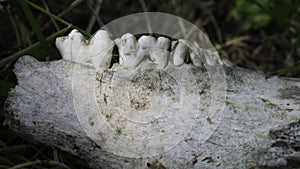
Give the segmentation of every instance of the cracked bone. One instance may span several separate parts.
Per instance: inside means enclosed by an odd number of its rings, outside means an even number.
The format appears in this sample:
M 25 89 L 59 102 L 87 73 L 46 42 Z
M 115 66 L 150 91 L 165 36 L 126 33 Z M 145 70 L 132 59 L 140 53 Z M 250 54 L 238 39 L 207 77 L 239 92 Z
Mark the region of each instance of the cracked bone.
M 58 38 L 56 43 L 63 59 L 50 62 L 40 62 L 29 56 L 24 56 L 17 61 L 14 71 L 18 80 L 18 84 L 9 94 L 6 104 L 6 124 L 24 138 L 58 148 L 81 158 L 92 168 L 186 168 L 205 169 L 223 168 L 229 169 L 238 168 L 242 169 L 272 167 L 292 168 L 299 165 L 300 130 L 299 125 L 300 79 L 292 78 L 266 77 L 263 73 L 225 65 L 214 52 L 203 50 L 199 51 L 189 49 L 183 44 L 183 40 L 173 42 L 172 51 L 163 51 L 168 49 L 169 41 L 165 38 L 155 39 L 146 35 L 137 41 L 133 35 L 126 34 L 113 42 L 105 31 L 99 31 L 88 43 L 78 31 L 73 31 L 66 37 Z M 115 65 L 115 69 L 110 69 L 107 64 L 111 59 L 111 53 L 115 43 L 118 47 L 120 60 L 120 65 Z M 226 85 L 219 88 L 215 88 L 222 77 L 210 75 L 208 70 L 218 70 L 224 68 Z M 183 58 L 190 57 L 193 64 L 186 64 Z

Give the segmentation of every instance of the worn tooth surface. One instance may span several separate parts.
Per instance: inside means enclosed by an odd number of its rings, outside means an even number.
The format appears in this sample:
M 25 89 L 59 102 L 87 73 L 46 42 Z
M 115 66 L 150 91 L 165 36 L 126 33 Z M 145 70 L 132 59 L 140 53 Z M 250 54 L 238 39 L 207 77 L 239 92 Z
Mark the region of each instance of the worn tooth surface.
M 175 46 L 176 44 L 173 43 L 172 46 L 173 44 L 172 48 L 174 51 L 172 53 L 173 60 L 173 64 L 176 66 L 179 66 L 183 64 L 185 59 L 187 50 L 188 50 L 188 46 L 182 41 L 178 41 L 178 42 L 177 46 L 175 47 Z M 174 47 L 176 48 L 174 50 Z
M 73 30 L 69 35 L 65 37 L 57 38 L 56 45 L 62 55 L 63 59 L 76 62 L 78 63 L 89 64 L 93 65 L 95 69 L 99 71 L 103 71 L 104 69 L 108 69 L 111 61 L 114 42 L 110 38 L 109 34 L 106 31 L 100 30 L 96 33 L 90 41 L 87 41 L 83 35 L 76 30 Z
M 143 58 L 137 56 L 137 42 L 135 37 L 134 36 L 134 35 L 127 33 L 128 34 L 124 34 L 121 38 L 116 39 L 115 42 L 118 48 L 119 52 L 119 64 L 124 67 L 131 68 L 135 68 L 140 63 Z
M 114 44 L 114 42 L 112 41 L 108 32 L 101 30 L 100 30 L 96 32 L 96 33 L 93 37 L 89 42 L 89 44 L 84 52 L 85 57 L 90 57 L 93 65 L 96 69 L 101 70 L 101 71 L 109 68 L 111 62 L 112 56 L 112 52 Z
M 155 39 L 145 36 L 137 41 L 133 35 L 128 34 L 119 39 L 119 46 L 121 66 L 116 66 L 102 73 L 97 73 L 93 67 L 84 65 L 88 64 L 103 68 L 107 68 L 110 58 L 105 55 L 110 52 L 111 40 L 106 32 L 98 31 L 90 41 L 86 41 L 84 37 L 76 31 L 72 31 L 69 36 L 57 39 L 57 44 L 64 59 L 48 62 L 41 62 L 29 56 L 22 57 L 16 62 L 14 71 L 18 81 L 18 85 L 8 93 L 8 97 L 5 103 L 5 123 L 19 135 L 53 147 L 63 149 L 88 163 L 90 168 L 129 168 L 134 169 L 147 168 L 171 168 L 175 169 L 188 168 L 194 169 L 237 168 L 243 169 L 256 168 L 296 168 L 300 160 L 299 142 L 300 134 L 300 109 L 299 104 L 300 92 L 300 78 L 266 77 L 264 73 L 233 67 L 228 67 L 219 57 L 214 48 L 208 48 L 206 44 L 198 44 L 207 42 L 205 37 L 198 43 L 192 44 L 184 40 L 174 41 L 172 47 L 173 55 L 179 55 L 174 58 L 156 55 L 167 55 L 167 49 L 170 44 L 168 40 L 164 38 Z M 184 62 L 188 56 L 195 65 L 188 65 Z M 129 65 L 139 66 L 135 69 L 122 69 Z M 206 69 L 194 66 L 203 63 Z M 162 70 L 158 70 L 165 66 L 166 58 L 169 65 Z M 79 61 L 84 64 L 74 63 Z
M 169 53 L 168 49 L 170 45 L 170 40 L 167 38 L 163 37 L 159 37 L 157 40 L 156 47 L 154 48 L 153 49 L 150 55 L 151 60 L 156 64 L 158 69 L 164 69 L 167 65 L 168 61 L 168 57 Z
M 148 36 L 143 36 L 139 38 L 138 42 L 139 46 L 139 49 L 137 53 L 138 57 L 143 58 L 147 56 L 150 56 L 151 53 L 154 48 L 155 48 L 156 40 L 154 37 Z
M 76 60 L 78 53 L 79 53 L 82 46 L 84 46 L 85 42 L 85 39 L 81 33 L 80 33 L 76 30 L 72 30 L 70 34 L 69 32 L 69 35 L 64 37 L 60 37 L 56 39 L 56 45 L 63 59 L 71 61 L 78 61 Z
M 84 51 L 87 44 L 87 40 L 85 38 L 80 32 L 76 30 L 77 31 L 73 31 L 69 34 L 71 34 L 70 38 L 71 42 L 70 50 L 71 58 L 72 61 L 80 63 L 84 63 L 81 58 L 82 58 L 82 52 Z

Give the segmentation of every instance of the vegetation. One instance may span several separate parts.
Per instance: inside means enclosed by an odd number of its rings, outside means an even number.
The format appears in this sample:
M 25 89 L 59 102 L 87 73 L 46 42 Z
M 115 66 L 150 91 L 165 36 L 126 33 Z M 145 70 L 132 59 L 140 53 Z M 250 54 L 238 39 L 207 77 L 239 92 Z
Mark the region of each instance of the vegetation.
M 74 0 L 56 1 L 46 0 L 42 1 L 36 0 L 0 0 L 0 34 L 1 38 L 0 45 L 0 102 L 1 106 L 0 115 L 0 123 L 4 123 L 4 111 L 3 106 L 9 90 L 17 84 L 16 78 L 12 72 L 15 61 L 21 56 L 28 54 L 33 56 L 40 60 L 56 60 L 61 58 L 54 44 L 55 38 L 66 34 L 73 28 L 78 29 L 88 37 L 104 24 L 123 16 L 134 13 L 147 11 L 171 13 L 188 20 L 204 30 L 207 34 L 222 58 L 230 61 L 237 65 L 255 70 L 260 70 L 270 74 L 299 77 L 300 73 L 300 0 L 238 0 L 234 1 L 198 0 L 170 0 L 162 1 L 158 0 L 140 1 L 126 0 L 119 1 L 99 0 Z M 9 168 L 75 168 L 73 157 L 55 149 L 30 143 L 18 137 L 5 126 L 0 125 L 0 169 Z

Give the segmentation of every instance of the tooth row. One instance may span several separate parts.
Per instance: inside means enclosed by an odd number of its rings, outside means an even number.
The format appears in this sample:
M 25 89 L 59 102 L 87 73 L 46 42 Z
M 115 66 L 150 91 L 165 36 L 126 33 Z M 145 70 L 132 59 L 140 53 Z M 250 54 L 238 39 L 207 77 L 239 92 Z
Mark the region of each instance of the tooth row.
M 56 39 L 56 45 L 61 54 L 63 59 L 80 63 L 90 64 L 94 66 L 98 71 L 102 71 L 109 68 L 111 62 L 114 43 L 111 39 L 109 34 L 105 31 L 101 30 L 97 31 L 93 37 L 88 41 L 87 41 L 83 35 L 76 30 L 72 30 L 68 36 L 64 37 L 60 37 Z
M 162 37 L 156 38 L 149 36 L 142 36 L 137 41 L 134 35 L 128 33 L 117 39 L 115 41 L 111 40 L 109 33 L 100 29 L 88 42 L 77 30 L 73 30 L 67 37 L 61 37 L 56 39 L 56 45 L 62 55 L 63 59 L 80 63 L 89 64 L 95 67 L 99 71 L 101 72 L 109 68 L 111 62 L 114 45 L 117 45 L 119 53 L 119 63 L 123 68 L 130 69 L 134 69 L 145 59 L 149 59 L 156 65 L 158 69 L 165 69 L 170 61 L 176 66 L 183 65 L 188 58 L 196 66 L 203 66 L 203 63 L 212 65 L 221 63 L 217 54 L 194 47 L 184 40 L 174 41 L 170 42 L 169 38 Z M 171 52 L 168 50 L 171 44 Z

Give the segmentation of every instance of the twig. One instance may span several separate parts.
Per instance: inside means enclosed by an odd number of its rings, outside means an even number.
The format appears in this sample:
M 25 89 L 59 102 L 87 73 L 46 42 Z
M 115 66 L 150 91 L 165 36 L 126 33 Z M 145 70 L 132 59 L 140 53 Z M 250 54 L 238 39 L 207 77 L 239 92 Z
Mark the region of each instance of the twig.
M 19 0 L 18 1 L 18 2 L 20 5 L 24 13 L 32 28 L 37 38 L 41 44 L 41 45 L 48 54 L 51 54 L 51 51 L 48 46 L 44 36 L 43 35 L 33 15 L 26 2 L 27 1 Z
M 56 30 L 56 31 L 60 30 L 59 26 L 58 25 L 54 19 L 50 17 L 51 21 L 53 24 Z M 46 2 L 44 1 L 42 1 L 45 8 L 49 13 L 49 8 Z
M 26 162 L 21 164 L 15 165 L 15 166 L 8 169 L 20 169 L 31 166 L 39 164 L 50 165 L 56 166 L 62 168 L 66 169 L 70 169 L 69 167 L 62 163 L 56 161 L 48 160 L 38 160 L 34 161 Z
M 147 13 L 145 13 L 145 15 L 147 23 L 147 28 L 150 36 L 151 34 L 152 36 L 152 30 L 150 21 L 149 17 Z M 140 3 L 142 7 L 144 12 L 148 12 L 148 10 L 144 0 L 139 0 Z
M 22 56 L 32 50 L 37 48 L 41 46 L 40 42 L 36 42 L 38 43 L 35 43 L 24 49 L 9 56 L 1 60 L 0 61 L 0 67 L 2 67 L 6 65 L 8 63 L 13 61 L 21 56 Z M 51 35 L 46 38 L 46 41 L 50 41 L 54 39 L 64 33 L 68 31 L 70 27 L 70 26 L 67 27 Z
M 90 3 L 90 2 L 89 0 L 88 5 L 91 10 L 93 14 L 94 15 L 91 15 L 88 25 L 86 29 L 87 30 L 85 31 L 90 33 L 94 24 L 95 24 L 96 19 L 100 27 L 104 25 L 104 24 L 98 16 L 98 15 L 100 11 L 101 5 L 103 1 L 104 0 L 97 0 L 95 9 L 93 9 Z
M 49 12 L 37 5 L 29 1 L 26 2 L 29 4 L 29 5 L 43 13 L 44 13 L 49 16 L 61 23 L 67 26 L 71 26 L 69 27 L 76 29 L 82 33 L 86 36 L 90 37 L 91 35 L 92 34 L 88 33 L 80 28 L 74 25 L 73 25 L 70 23 L 55 15 L 50 12 Z

